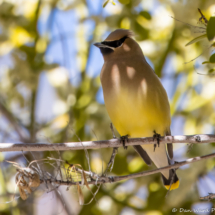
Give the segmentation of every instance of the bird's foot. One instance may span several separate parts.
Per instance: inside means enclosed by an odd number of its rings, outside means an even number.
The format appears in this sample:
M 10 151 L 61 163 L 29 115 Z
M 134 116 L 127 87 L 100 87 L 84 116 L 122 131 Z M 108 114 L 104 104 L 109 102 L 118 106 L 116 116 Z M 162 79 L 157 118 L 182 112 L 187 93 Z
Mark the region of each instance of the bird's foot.
M 157 133 L 156 132 L 154 129 L 153 142 L 156 138 L 157 142 L 157 144 L 155 144 L 154 145 L 154 152 L 155 150 L 155 149 L 157 146 L 158 145 L 159 148 L 160 143 L 160 139 L 161 135 Z
M 125 135 L 120 137 L 120 142 L 124 143 L 123 144 L 124 149 L 127 149 L 127 145 L 126 147 L 125 144 L 126 140 L 128 143 L 128 139 L 129 135 Z
M 181 162 L 175 161 L 174 160 L 174 164 L 179 164 Z M 176 170 L 180 168 L 178 167 L 176 168 L 174 169 Z

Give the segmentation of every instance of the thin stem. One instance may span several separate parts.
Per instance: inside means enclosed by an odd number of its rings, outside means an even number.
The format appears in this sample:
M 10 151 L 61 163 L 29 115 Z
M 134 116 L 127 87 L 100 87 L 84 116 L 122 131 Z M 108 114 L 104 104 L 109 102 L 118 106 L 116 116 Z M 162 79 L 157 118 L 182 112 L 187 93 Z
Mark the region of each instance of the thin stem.
M 30 115 L 31 120 L 30 129 L 31 141 L 35 141 L 35 111 L 36 101 L 35 103 L 36 99 L 36 91 L 34 90 L 32 91 L 31 102 L 31 117 Z

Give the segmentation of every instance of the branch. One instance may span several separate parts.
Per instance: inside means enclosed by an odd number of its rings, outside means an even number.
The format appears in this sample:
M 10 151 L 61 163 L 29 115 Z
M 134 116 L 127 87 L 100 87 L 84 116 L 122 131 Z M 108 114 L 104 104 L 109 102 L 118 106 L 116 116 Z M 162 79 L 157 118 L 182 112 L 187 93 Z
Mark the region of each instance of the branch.
M 83 194 L 79 187 L 84 184 L 90 191 L 93 195 L 93 197 L 89 203 L 95 198 L 95 196 L 102 184 L 119 182 L 120 181 L 142 177 L 158 173 L 166 170 L 179 168 L 181 166 L 203 160 L 215 157 L 215 153 L 198 157 L 191 158 L 181 162 L 177 162 L 173 165 L 166 166 L 158 169 L 151 170 L 123 176 L 106 176 L 107 171 L 113 163 L 114 158 L 116 153 L 117 148 L 113 148 L 113 153 L 110 160 L 107 168 L 104 173 L 100 176 L 90 171 L 83 170 L 80 164 L 70 164 L 60 159 L 50 158 L 32 161 L 27 168 L 20 167 L 17 163 L 8 161 L 8 162 L 13 164 L 17 169 L 16 179 L 16 183 L 19 188 L 20 195 L 24 200 L 27 199 L 26 192 L 30 194 L 32 192 L 31 188 L 37 187 L 41 184 L 45 182 L 48 192 L 50 192 L 55 189 L 62 185 L 67 186 L 67 191 L 71 185 L 78 187 L 79 193 L 79 200 L 80 204 L 83 204 Z M 42 164 L 43 163 L 49 164 L 53 167 L 59 172 L 59 168 L 56 169 L 56 166 L 52 161 L 70 165 L 65 171 L 66 176 L 66 180 L 64 180 L 62 175 L 60 176 L 61 180 L 57 179 L 58 174 L 54 176 L 47 172 L 40 174 L 40 172 L 37 168 L 33 166 L 33 163 L 37 162 Z M 207 136 L 211 139 L 215 138 L 213 135 L 201 135 L 196 138 L 196 136 L 187 136 L 190 137 L 195 137 L 195 141 L 200 142 L 202 136 Z M 96 193 L 93 193 L 88 184 L 98 185 Z M 201 199 L 213 199 L 215 194 L 209 194 L 209 196 L 201 197 Z M 163 137 L 163 144 L 167 140 Z M 24 180 L 27 176 L 28 181 Z M 138 138 L 132 139 L 133 140 L 140 139 Z M 144 140 L 147 138 L 139 138 Z M 181 137 L 186 137 L 185 135 Z M 100 142 L 99 140 L 95 142 Z
M 171 165 L 156 169 L 152 170 L 146 171 L 141 172 L 128 175 L 120 176 L 103 176 L 99 177 L 97 174 L 93 175 L 93 173 L 91 173 L 91 177 L 92 177 L 90 181 L 88 181 L 88 184 L 97 184 L 112 183 L 135 178 L 146 176 L 158 173 L 164 171 L 164 170 L 175 169 L 179 168 L 180 166 L 184 166 L 184 165 L 200 161 L 211 158 L 215 157 L 215 153 L 213 153 L 211 154 L 198 157 L 191 158 L 184 161 L 178 162 L 173 165 Z M 53 183 L 61 185 L 65 185 L 69 186 L 73 185 L 77 185 L 77 182 L 69 181 L 58 180 L 52 179 L 49 179 L 45 180 L 41 180 L 41 183 L 45 183 L 43 182 L 49 183 Z M 90 175 L 90 173 L 86 171 L 85 170 L 85 174 Z M 98 176 L 98 177 L 95 181 L 94 178 Z M 81 185 L 81 181 L 79 181 L 80 186 Z
M 55 151 L 76 150 L 93 149 L 122 147 L 123 143 L 118 139 L 109 139 L 111 140 L 93 141 L 78 142 L 58 143 L 53 144 L 41 143 L 0 143 L 0 152 L 13 151 Z M 160 140 L 160 144 L 173 143 L 186 143 L 195 144 L 210 143 L 215 142 L 215 135 L 203 134 L 199 134 L 201 135 L 187 135 L 173 136 L 169 136 L 161 137 Z M 153 137 L 146 137 L 144 138 L 129 138 L 127 143 L 126 141 L 125 146 L 141 145 L 150 144 L 157 144 L 156 140 L 153 140 Z

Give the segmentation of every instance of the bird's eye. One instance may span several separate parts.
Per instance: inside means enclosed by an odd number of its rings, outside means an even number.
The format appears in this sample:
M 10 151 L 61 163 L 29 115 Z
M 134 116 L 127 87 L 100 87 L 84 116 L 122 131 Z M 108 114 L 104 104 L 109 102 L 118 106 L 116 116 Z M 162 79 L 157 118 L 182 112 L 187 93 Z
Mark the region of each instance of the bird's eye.
M 119 40 L 111 41 L 103 41 L 102 44 L 103 44 L 110 47 L 115 48 L 120 47 L 123 43 L 127 37 L 127 36 L 124 37 Z
M 119 39 L 117 42 L 117 47 L 121 46 L 122 44 L 122 43 Z

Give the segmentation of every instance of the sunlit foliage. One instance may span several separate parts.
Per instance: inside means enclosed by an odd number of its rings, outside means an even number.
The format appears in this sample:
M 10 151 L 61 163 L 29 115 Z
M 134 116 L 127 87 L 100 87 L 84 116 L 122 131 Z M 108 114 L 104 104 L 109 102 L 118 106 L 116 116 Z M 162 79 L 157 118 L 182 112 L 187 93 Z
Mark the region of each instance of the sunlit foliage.
M 135 37 L 156 73 L 160 77 L 169 97 L 172 117 L 172 135 L 185 134 L 215 133 L 215 108 L 214 45 L 214 27 L 215 0 L 111 0 L 107 1 L 99 0 L 16 0 L 0 0 L 0 6 L 0 124 L 0 136 L 1 142 L 47 142 L 54 143 L 84 140 L 99 140 L 113 138 L 109 127 L 110 121 L 103 102 L 99 73 L 103 63 L 102 57 L 97 49 L 92 46 L 93 42 L 103 41 L 110 31 L 119 28 L 131 29 L 135 33 Z M 52 193 L 46 194 L 45 186 L 32 194 L 28 200 L 24 201 L 19 198 L 9 203 L 4 203 L 12 200 L 14 192 L 18 195 L 14 181 L 15 169 L 3 160 L 15 161 L 21 165 L 26 166 L 28 162 L 21 153 L 1 153 L 0 185 L 0 208 L 1 214 L 84 214 L 110 214 L 115 215 L 122 214 L 172 214 L 172 208 L 185 208 L 200 207 L 199 197 L 215 191 L 214 184 L 215 179 L 214 160 L 201 161 L 177 170 L 181 182 L 179 189 L 170 192 L 165 199 L 166 191 L 162 185 L 159 174 L 119 183 L 102 186 L 96 197 L 98 204 L 94 201 L 86 206 L 80 206 L 78 202 L 77 193 L 81 191 L 73 187 L 68 191 L 63 188 L 59 189 L 60 194 L 54 190 Z M 131 147 L 126 150 L 119 148 L 112 173 L 118 175 L 127 174 L 154 168 L 146 166 Z M 189 151 L 186 144 L 174 145 L 174 158 L 179 161 L 189 157 L 202 155 L 214 152 L 214 144 L 194 145 Z M 102 174 L 111 154 L 111 148 L 100 150 L 89 150 L 91 169 L 98 174 Z M 61 152 L 61 158 L 71 163 L 80 164 L 84 169 L 88 169 L 87 162 L 84 151 Z M 186 46 L 193 39 L 202 36 L 202 32 L 186 23 L 200 27 L 206 27 L 200 21 L 199 7 L 209 22 L 204 40 L 197 40 Z M 29 152 L 24 155 L 29 160 L 40 159 L 48 156 L 59 157 L 58 152 L 34 153 Z M 82 190 L 86 203 L 92 198 L 90 194 L 86 187 Z M 212 204 L 208 203 L 206 207 L 211 208 Z M 94 191 L 96 187 L 90 187 Z

